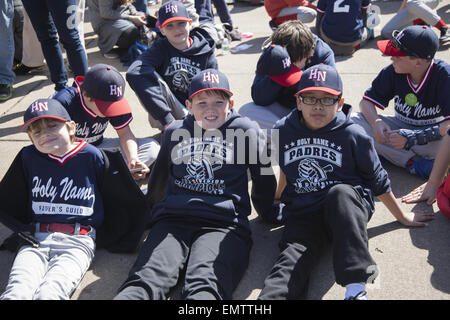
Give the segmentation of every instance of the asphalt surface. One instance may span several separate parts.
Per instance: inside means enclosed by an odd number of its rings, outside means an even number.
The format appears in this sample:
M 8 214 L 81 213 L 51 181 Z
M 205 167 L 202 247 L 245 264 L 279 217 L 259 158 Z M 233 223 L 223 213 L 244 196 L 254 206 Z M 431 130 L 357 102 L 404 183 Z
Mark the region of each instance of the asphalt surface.
M 450 221 L 441 214 L 435 204 L 431 207 L 424 204 L 400 204 L 405 210 L 422 209 L 434 212 L 436 218 L 423 228 L 406 228 L 397 222 L 381 202 L 377 201 L 375 214 L 368 224 L 369 250 L 381 271 L 374 285 L 367 286 L 369 299 L 396 300 L 422 299 L 427 300 L 445 300 L 450 298 Z M 237 110 L 246 103 L 251 101 L 250 89 L 263 41 L 272 33 L 268 24 L 270 20 L 263 6 L 252 5 L 248 2 L 238 2 L 229 6 L 234 24 L 243 32 L 251 32 L 253 37 L 232 42 L 231 48 L 247 43 L 247 49 L 234 53 L 218 54 L 219 69 L 227 75 L 233 92 Z M 13 98 L 0 104 L 0 177 L 3 177 L 18 151 L 30 143 L 26 135 L 19 132 L 24 110 L 37 98 L 48 97 L 54 93 L 53 85 L 48 78 L 48 70 L 34 75 L 17 77 L 14 86 L 15 90 Z M 375 39 L 350 57 L 337 57 L 337 67 L 343 79 L 345 101 L 353 106 L 354 112 L 359 110 L 358 105 L 364 91 L 382 68 L 390 63 L 389 57 L 383 57 L 376 47 L 376 40 L 379 40 L 380 29 L 399 8 L 401 1 L 379 1 L 372 1 L 381 8 L 381 24 L 375 28 Z M 249 268 L 234 294 L 234 299 L 251 300 L 256 299 L 263 285 L 264 280 L 278 256 L 278 243 L 284 227 L 275 228 L 265 223 L 253 212 L 250 218 L 254 244 L 252 249 Z M 76 300 L 112 299 L 125 278 L 137 254 L 114 254 L 98 249 L 93 263 L 72 297 Z M 310 283 L 309 299 L 343 300 L 345 289 L 335 283 L 334 278 L 331 254 L 328 250 L 318 264 Z M 127 88 L 125 95 L 133 109 L 134 121 L 130 124 L 137 137 L 155 136 L 158 132 L 149 126 L 146 112 L 131 89 Z M 420 179 L 410 175 L 400 168 L 386 164 L 392 184 L 394 194 L 398 199 L 424 182 Z M 89 66 L 102 62 L 110 63 L 119 69 L 124 76 L 127 69 L 117 60 L 105 60 L 99 52 L 96 37 L 86 16 L 85 35 Z M 0 251 L 0 294 L 4 290 L 14 258 L 14 253 Z M 438 13 L 445 22 L 450 23 L 450 0 L 440 2 Z M 436 57 L 450 62 L 450 43 L 441 47 Z M 0 224 L 0 242 L 10 234 L 9 230 Z M 105 136 L 114 137 L 115 131 L 109 127 Z M 392 106 L 381 114 L 393 114 Z M 151 6 L 152 12 L 157 10 L 158 6 Z

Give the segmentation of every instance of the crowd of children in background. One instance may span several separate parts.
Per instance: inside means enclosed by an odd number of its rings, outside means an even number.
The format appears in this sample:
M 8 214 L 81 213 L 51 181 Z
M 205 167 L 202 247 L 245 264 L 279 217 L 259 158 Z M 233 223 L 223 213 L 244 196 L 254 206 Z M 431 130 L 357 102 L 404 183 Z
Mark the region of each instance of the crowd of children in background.
M 22 36 L 23 46 L 11 46 L 12 29 L 2 28 L 2 39 L 8 39 L 9 57 L 0 57 L 2 68 L 11 65 L 16 50 L 16 66 L 1 74 L 0 100 L 11 98 L 14 73 L 27 74 L 42 67 L 44 57 L 56 90 L 52 97 L 36 100 L 25 110 L 22 129 L 33 143 L 20 151 L 0 183 L 0 222 L 15 232 L 2 245 L 17 252 L 6 288 L 0 299 L 69 299 L 92 263 L 97 247 L 116 252 L 140 251 L 124 283 L 117 290 L 116 300 L 165 299 L 184 273 L 181 295 L 182 299 L 232 299 L 234 291 L 248 267 L 252 238 L 248 218 L 253 208 L 266 222 L 284 226 L 278 257 L 264 283 L 259 299 L 305 299 L 314 264 L 332 240 L 335 281 L 346 289 L 345 299 L 367 299 L 366 285 L 379 270 L 368 249 L 367 225 L 375 209 L 375 197 L 379 198 L 396 220 L 406 226 L 423 227 L 434 215 L 424 210 L 404 211 L 399 202 L 437 201 L 442 213 L 450 218 L 450 179 L 444 179 L 450 163 L 450 104 L 444 96 L 450 86 L 450 65 L 434 57 L 441 44 L 450 40 L 449 29 L 434 10 L 440 1 L 404 0 L 395 16 L 382 29 L 383 40 L 377 42 L 378 49 L 393 62 L 381 70 L 363 95 L 357 113 L 344 100 L 343 82 L 336 68 L 335 55 L 351 55 L 373 38 L 378 13 L 368 0 L 325 0 L 255 1 L 265 6 L 273 33 L 264 43 L 251 88 L 252 101 L 236 109 L 226 72 L 218 66 L 214 50 L 228 40 L 239 40 L 242 36 L 232 20 L 225 0 L 162 0 L 156 17 L 149 14 L 147 1 L 87 0 L 93 27 L 100 51 L 107 60 L 129 55 L 136 42 L 150 46 L 132 60 L 124 78 L 112 65 L 101 63 L 88 68 L 83 38 L 74 16 L 84 9 L 84 0 L 42 1 L 21 0 L 14 4 L 37 33 L 26 35 L 40 45 L 40 60 L 33 66 L 24 60 L 32 46 Z M 127 83 L 147 112 L 150 126 L 162 132 L 160 141 L 150 138 L 136 138 L 130 127 L 133 112 L 124 95 Z M 383 161 L 388 161 L 428 181 L 401 199 L 395 199 Z M 13 1 L 2 0 L 3 19 L 2 24 L 12 24 Z M 75 82 L 67 87 L 68 76 L 58 41 L 62 41 Z M 377 109 L 385 109 L 393 99 L 395 116 L 379 116 Z M 116 131 L 119 139 L 108 139 L 103 136 L 109 122 Z M 149 178 L 145 195 L 136 182 Z M 222 23 L 214 24 L 213 4 Z M 316 35 L 306 24 L 315 20 Z M 146 228 L 150 230 L 144 243 L 139 245 Z M 276 177 L 271 167 L 280 166 L 280 175 Z

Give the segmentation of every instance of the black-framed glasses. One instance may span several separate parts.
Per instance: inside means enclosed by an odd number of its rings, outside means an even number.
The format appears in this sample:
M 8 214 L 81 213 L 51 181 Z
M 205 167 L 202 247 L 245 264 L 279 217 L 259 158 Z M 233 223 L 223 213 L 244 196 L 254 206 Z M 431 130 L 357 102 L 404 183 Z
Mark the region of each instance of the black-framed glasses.
M 304 96 L 298 95 L 298 97 L 304 104 L 309 105 L 316 105 L 319 101 L 322 106 L 332 106 L 340 100 L 340 97 L 336 98 L 327 97 L 317 98 L 309 96 Z
M 420 58 L 419 55 L 406 48 L 404 45 L 402 45 L 400 41 L 396 38 L 397 36 L 400 32 L 399 30 L 394 30 L 392 33 L 392 37 L 391 41 L 395 48 L 397 49 L 408 56 L 412 56 L 418 58 Z

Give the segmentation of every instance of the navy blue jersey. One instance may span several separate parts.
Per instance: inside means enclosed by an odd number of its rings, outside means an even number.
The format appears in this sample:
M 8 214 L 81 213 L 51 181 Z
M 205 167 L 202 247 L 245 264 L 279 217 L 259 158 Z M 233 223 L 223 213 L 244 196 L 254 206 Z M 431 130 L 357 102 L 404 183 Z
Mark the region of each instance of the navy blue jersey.
M 329 38 L 339 42 L 348 43 L 356 41 L 362 37 L 363 29 L 363 15 L 362 10 L 366 10 L 369 6 L 371 2 L 370 0 L 319 0 L 317 7 L 318 12 L 325 14 L 322 20 L 322 30 L 325 34 Z
M 102 142 L 104 133 L 108 125 L 108 121 L 117 131 L 129 125 L 133 118 L 131 113 L 114 117 L 99 117 L 90 109 L 86 105 L 82 96 L 80 87 L 85 77 L 78 76 L 75 80 L 72 87 L 67 87 L 56 94 L 53 98 L 61 102 L 61 103 L 67 110 L 71 118 L 76 124 L 76 138 L 87 142 L 94 145 L 98 145 Z
M 393 99 L 396 118 L 410 125 L 421 126 L 433 125 L 450 119 L 450 101 L 446 95 L 450 87 L 450 65 L 441 60 L 435 59 L 432 62 L 426 72 L 424 77 L 420 83 L 414 84 L 407 74 L 399 74 L 395 72 L 392 64 L 384 68 L 373 81 L 371 87 L 364 94 L 363 99 L 367 100 L 373 103 L 378 107 L 382 109 L 387 107 L 391 99 Z
M 100 185 L 103 177 L 104 161 L 101 152 L 96 148 L 83 141 L 76 141 L 77 146 L 62 156 L 41 153 L 32 145 L 24 148 L 22 157 L 24 172 L 29 189 L 30 209 L 35 222 L 50 223 L 79 223 L 83 225 L 90 225 L 96 228 L 102 223 L 104 215 L 103 203 L 100 191 Z
M 334 119 L 326 126 L 317 130 L 311 130 L 302 123 L 302 114 L 298 110 L 294 110 L 275 124 L 274 128 L 279 130 L 279 142 L 278 146 L 280 168 L 286 176 L 287 184 L 282 194 L 281 200 L 285 203 L 288 214 L 300 212 L 321 203 L 325 198 L 330 188 L 337 184 L 347 184 L 352 186 L 358 191 L 370 210 L 374 210 L 373 195 L 377 196 L 390 191 L 390 181 L 386 172 L 381 165 L 373 144 L 373 139 L 367 135 L 362 127 L 352 122 L 350 118 L 351 110 L 350 105 L 344 105 L 343 111 L 337 113 Z

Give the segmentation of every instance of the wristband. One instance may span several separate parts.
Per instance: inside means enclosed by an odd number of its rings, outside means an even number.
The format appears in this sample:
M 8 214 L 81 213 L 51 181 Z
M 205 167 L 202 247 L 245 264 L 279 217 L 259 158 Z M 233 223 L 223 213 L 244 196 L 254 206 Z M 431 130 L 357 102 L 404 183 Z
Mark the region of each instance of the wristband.
M 418 130 L 400 129 L 398 133 L 406 138 L 407 140 L 404 147 L 405 150 L 409 150 L 412 146 L 417 145 L 424 145 L 432 141 L 436 141 L 441 139 L 440 131 L 439 129 L 439 125 L 434 125 L 434 126 L 423 129 Z

